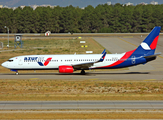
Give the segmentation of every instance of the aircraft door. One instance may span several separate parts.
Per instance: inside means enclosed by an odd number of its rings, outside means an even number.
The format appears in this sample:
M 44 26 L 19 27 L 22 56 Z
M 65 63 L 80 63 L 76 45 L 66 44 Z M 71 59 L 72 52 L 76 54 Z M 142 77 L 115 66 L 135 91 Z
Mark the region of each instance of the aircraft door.
M 18 60 L 18 65 L 23 65 L 23 60 L 24 59 L 20 58 Z

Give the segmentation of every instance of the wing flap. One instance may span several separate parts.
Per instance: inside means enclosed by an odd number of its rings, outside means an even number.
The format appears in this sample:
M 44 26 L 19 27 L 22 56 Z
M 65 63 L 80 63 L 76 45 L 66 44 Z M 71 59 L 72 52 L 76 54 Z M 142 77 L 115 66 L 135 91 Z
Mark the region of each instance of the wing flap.
M 74 69 L 89 69 L 89 67 L 94 66 L 92 65 L 96 62 L 88 62 L 90 63 L 86 63 L 76 64 L 72 65 Z

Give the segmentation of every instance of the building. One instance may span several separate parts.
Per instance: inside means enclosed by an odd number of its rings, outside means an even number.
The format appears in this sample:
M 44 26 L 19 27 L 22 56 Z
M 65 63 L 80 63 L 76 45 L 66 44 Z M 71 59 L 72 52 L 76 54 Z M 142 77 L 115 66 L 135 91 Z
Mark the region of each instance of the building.
M 45 5 L 30 5 L 31 9 L 32 7 L 34 11 L 37 7 L 48 7 L 53 8 L 57 6 Z
M 134 4 L 129 2 L 125 4 L 127 6 L 132 5 Z
M 26 6 L 21 6 L 19 7 L 23 9 L 25 7 Z
M 108 5 L 111 5 L 111 2 L 107 2 Z
M 40 7 L 48 7 L 53 8 L 57 6 L 45 5 L 40 5 Z
M 0 8 L 3 8 L 3 5 L 0 5 Z
M 12 7 L 13 11 L 14 10 L 18 7 Z
M 138 5 L 148 5 L 148 3 L 143 2 Z
M 30 5 L 31 9 L 32 7 L 34 11 L 38 6 L 39 5 L 37 5 Z
M 5 5 L 3 8 L 9 8 L 9 7 Z
M 154 5 L 158 5 L 158 2 L 152 1 L 151 4 Z

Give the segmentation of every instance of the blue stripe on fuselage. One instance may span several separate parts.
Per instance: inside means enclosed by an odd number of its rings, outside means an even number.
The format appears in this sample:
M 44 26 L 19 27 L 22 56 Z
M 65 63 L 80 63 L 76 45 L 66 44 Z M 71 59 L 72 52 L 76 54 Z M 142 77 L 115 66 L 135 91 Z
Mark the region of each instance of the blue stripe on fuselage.
M 40 66 L 44 66 L 42 62 L 38 62 L 38 63 Z
M 137 58 L 139 57 L 135 58 L 129 57 L 131 58 L 129 58 L 125 61 L 122 63 L 115 66 L 109 67 L 110 68 L 121 68 L 125 67 L 134 66 L 139 64 L 143 64 L 149 62 L 143 57 L 141 57 Z

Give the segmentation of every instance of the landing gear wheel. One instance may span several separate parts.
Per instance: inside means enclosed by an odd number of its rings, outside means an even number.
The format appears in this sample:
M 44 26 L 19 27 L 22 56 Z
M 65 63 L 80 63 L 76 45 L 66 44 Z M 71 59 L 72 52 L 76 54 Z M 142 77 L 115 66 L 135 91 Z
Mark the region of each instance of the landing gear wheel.
M 16 75 L 19 75 L 18 71 L 17 73 L 16 71 Z
M 85 75 L 85 71 L 83 69 L 81 72 L 82 75 Z

